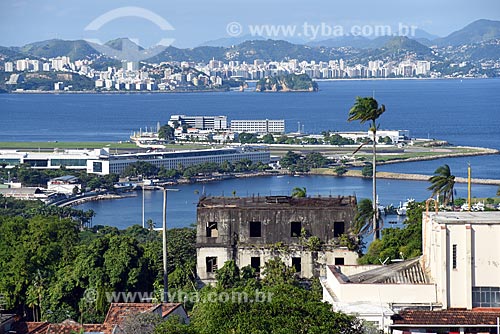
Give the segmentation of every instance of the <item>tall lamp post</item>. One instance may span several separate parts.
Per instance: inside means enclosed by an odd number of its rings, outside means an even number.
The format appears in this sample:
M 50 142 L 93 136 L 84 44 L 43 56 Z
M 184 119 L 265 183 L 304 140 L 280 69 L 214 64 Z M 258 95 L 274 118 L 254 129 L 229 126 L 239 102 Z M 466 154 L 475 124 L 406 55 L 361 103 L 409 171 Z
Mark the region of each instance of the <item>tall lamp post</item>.
M 163 222 L 162 226 L 163 248 L 163 271 L 164 269 L 163 278 L 163 282 L 164 286 L 163 291 L 163 302 L 168 302 L 168 283 L 167 260 L 167 231 L 166 224 L 167 202 L 167 192 L 172 191 L 176 192 L 180 190 L 178 189 L 164 188 L 163 191 L 164 194 L 163 199 Z

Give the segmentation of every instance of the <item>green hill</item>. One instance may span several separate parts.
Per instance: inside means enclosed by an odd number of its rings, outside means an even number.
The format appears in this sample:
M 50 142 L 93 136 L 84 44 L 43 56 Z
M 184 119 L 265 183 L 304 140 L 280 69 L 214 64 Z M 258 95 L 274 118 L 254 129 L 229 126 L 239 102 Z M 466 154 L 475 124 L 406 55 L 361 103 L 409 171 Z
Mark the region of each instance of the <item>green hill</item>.
M 497 21 L 482 19 L 473 22 L 465 27 L 459 30 L 452 33 L 446 37 L 438 39 L 434 41 L 437 45 L 444 46 L 450 45 L 454 46 L 466 44 L 470 44 L 477 43 L 494 39 L 500 39 L 500 21 Z
M 19 49 L 22 53 L 40 58 L 52 58 L 60 56 L 69 56 L 72 60 L 83 59 L 87 58 L 94 54 L 99 54 L 87 41 L 81 40 L 69 41 L 57 39 L 43 41 L 27 44 Z
M 287 75 L 281 75 L 273 77 L 267 77 L 262 79 L 258 81 L 255 90 L 258 92 L 282 92 L 305 91 L 312 92 L 318 90 L 318 86 L 316 82 L 311 79 L 308 75 L 304 74 L 296 75 L 298 74 L 289 74 Z
M 362 62 L 375 59 L 381 59 L 390 58 L 394 60 L 401 60 L 409 54 L 415 54 L 418 58 L 423 59 L 430 60 L 435 58 L 430 48 L 416 41 L 405 36 L 397 36 L 387 41 L 383 47 L 367 51 L 359 55 L 358 60 Z

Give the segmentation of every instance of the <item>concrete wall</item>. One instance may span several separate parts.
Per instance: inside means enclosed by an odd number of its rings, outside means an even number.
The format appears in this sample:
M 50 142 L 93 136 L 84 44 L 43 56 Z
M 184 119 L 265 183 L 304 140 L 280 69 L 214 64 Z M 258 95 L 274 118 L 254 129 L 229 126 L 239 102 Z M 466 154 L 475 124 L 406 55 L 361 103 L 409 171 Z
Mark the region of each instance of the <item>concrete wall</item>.
M 423 220 L 423 237 L 424 259 L 427 271 L 436 283 L 439 302 L 443 303 L 443 308 L 472 308 L 472 287 L 500 287 L 500 213 L 492 212 L 462 212 L 458 213 L 446 212 L 441 212 L 437 214 L 431 213 L 428 220 L 425 214 Z M 453 254 L 454 244 L 456 251 L 456 265 L 454 268 L 454 258 Z

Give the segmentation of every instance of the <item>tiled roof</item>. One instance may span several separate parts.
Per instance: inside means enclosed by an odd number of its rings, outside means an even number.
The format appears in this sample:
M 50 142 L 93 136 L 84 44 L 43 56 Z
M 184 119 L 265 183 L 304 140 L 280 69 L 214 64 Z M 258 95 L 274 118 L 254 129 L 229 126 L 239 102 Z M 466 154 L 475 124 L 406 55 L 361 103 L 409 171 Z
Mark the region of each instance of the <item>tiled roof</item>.
M 347 277 L 350 283 L 360 283 L 383 284 L 427 284 L 428 280 L 424 272 L 420 262 L 420 258 L 409 260 L 383 266 Z
M 13 325 L 13 329 L 16 333 L 23 334 L 45 334 L 49 325 L 49 323 L 45 322 L 17 322 Z
M 496 325 L 497 321 L 497 317 L 500 317 L 500 309 L 493 309 L 489 310 L 485 309 L 478 310 L 452 309 L 447 310 L 436 311 L 424 310 L 404 310 L 392 316 L 393 322 L 394 322 L 393 326 L 397 328 L 397 325 L 427 325 L 425 326 L 438 325 Z
M 63 334 L 78 333 L 82 329 L 86 332 L 91 332 L 108 334 L 112 334 L 113 330 L 116 326 L 121 324 L 126 317 L 133 314 L 148 312 L 156 312 L 164 318 L 183 304 L 178 303 L 165 303 L 161 304 L 149 303 L 111 303 L 105 320 L 103 324 L 80 324 L 72 320 L 67 320 L 58 324 L 50 324 L 46 322 L 16 322 L 13 329 L 19 334 Z
M 62 323 L 58 324 L 50 324 L 46 322 L 18 322 L 14 325 L 13 330 L 18 334 L 65 334 L 78 333 L 82 329 L 86 332 L 94 332 L 98 333 L 111 334 L 113 326 L 104 324 L 86 324 L 82 325 L 76 322 L 69 320 L 67 320 Z
M 104 323 L 107 324 L 120 325 L 126 317 L 132 314 L 147 312 L 157 312 L 162 315 L 162 318 L 166 316 L 182 304 L 178 303 L 164 303 L 160 304 L 152 303 L 111 303 Z M 161 312 L 159 309 L 161 306 Z

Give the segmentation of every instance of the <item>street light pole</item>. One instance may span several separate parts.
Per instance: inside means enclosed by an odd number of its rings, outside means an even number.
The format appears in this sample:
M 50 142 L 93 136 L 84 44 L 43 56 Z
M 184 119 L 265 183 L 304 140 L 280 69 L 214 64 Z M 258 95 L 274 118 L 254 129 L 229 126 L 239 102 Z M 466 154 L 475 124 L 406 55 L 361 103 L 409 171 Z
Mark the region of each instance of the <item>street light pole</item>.
M 145 196 L 144 183 L 143 181 L 142 190 L 142 224 L 143 230 L 145 227 Z
M 163 302 L 168 302 L 168 282 L 167 261 L 167 257 L 168 253 L 167 248 L 167 229 L 166 225 L 167 203 L 167 191 L 179 191 L 179 189 L 174 189 L 164 188 L 163 190 L 164 194 L 163 199 L 163 223 L 162 227 L 163 251 L 163 286 L 164 284 L 163 293 Z

